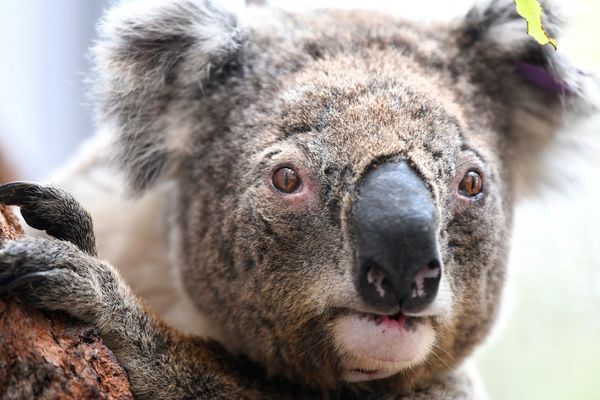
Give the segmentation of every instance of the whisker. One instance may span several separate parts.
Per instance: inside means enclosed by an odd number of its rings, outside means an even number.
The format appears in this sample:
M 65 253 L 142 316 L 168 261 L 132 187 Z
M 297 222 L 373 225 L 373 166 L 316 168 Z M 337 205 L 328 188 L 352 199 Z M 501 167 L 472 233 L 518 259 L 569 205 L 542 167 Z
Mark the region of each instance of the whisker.
M 456 362 L 456 360 L 454 356 L 449 352 L 443 348 L 441 346 L 434 343 L 432 346 L 440 350 L 446 354 L 453 362 Z
M 434 349 L 431 349 L 432 354 L 445 366 L 450 370 L 450 371 L 455 372 L 455 368 L 450 367 L 435 351 Z M 433 345 L 438 348 L 440 347 L 438 346 L 437 346 Z

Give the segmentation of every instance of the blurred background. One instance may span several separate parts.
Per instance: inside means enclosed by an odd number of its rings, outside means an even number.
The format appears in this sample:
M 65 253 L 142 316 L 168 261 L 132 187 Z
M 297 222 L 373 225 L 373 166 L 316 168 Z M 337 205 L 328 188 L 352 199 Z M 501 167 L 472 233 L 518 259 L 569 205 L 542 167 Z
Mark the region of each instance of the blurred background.
M 526 200 L 517 210 L 511 258 L 512 284 L 503 318 L 495 334 L 476 355 L 491 399 L 600 399 L 600 386 L 597 381 L 600 373 L 600 215 L 600 154 L 585 146 L 570 159 L 558 158 L 556 164 L 563 169 L 569 169 L 573 177 L 539 199 Z M 96 21 L 110 2 L 106 0 L 25 0 L 20 2 L 0 0 L 0 40 L 3 56 L 0 66 L 0 148 L 19 179 L 43 179 L 73 154 L 78 145 L 94 131 L 90 109 L 86 107 L 83 81 L 90 64 L 85 52 L 93 41 Z M 559 51 L 576 61 L 582 70 L 600 74 L 600 0 L 573 0 L 562 4 L 571 25 L 558 41 Z M 389 0 L 309 0 L 301 2 L 290 0 L 273 0 L 269 2 L 287 8 L 317 7 L 374 8 L 416 19 L 449 19 L 465 14 L 473 0 Z M 600 117 L 572 129 L 586 136 L 591 144 L 600 145 Z M 242 0 L 225 0 L 232 6 L 241 6 Z

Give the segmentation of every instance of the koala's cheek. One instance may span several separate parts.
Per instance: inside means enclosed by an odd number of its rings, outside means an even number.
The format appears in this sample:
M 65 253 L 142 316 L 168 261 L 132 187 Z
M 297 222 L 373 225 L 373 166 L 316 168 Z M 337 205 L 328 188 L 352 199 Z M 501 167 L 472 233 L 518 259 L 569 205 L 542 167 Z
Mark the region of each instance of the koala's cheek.
M 335 341 L 342 360 L 341 371 L 343 379 L 349 382 L 359 382 L 385 378 L 417 364 L 426 358 L 435 340 L 435 333 L 430 322 L 427 318 L 411 318 L 398 321 L 387 318 L 379 318 L 366 315 L 354 314 L 341 317 L 335 322 L 333 330 Z

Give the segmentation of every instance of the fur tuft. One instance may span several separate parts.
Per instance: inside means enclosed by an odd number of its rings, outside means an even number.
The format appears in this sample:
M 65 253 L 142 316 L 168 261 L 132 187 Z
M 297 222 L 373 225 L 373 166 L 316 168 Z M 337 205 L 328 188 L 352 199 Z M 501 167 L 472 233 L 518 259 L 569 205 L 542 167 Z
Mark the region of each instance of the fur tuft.
M 507 157 L 514 161 L 514 175 L 518 182 L 517 192 L 530 193 L 540 185 L 552 185 L 555 174 L 544 160 L 555 150 L 555 143 L 565 143 L 558 139 L 563 127 L 572 123 L 575 119 L 590 115 L 598 108 L 598 82 L 596 78 L 583 72 L 569 62 L 560 51 L 560 42 L 558 51 L 549 45 L 541 46 L 527 34 L 527 22 L 517 14 L 513 0 L 494 0 L 478 4 L 469 12 L 459 28 L 459 61 L 470 71 L 471 79 L 482 91 L 498 101 L 504 109 L 498 113 L 505 116 L 497 123 L 505 125 L 500 129 L 509 135 L 512 146 Z M 564 21 L 551 2 L 542 0 L 542 20 L 544 28 L 551 38 L 559 39 Z
M 140 192 L 150 186 L 183 155 L 191 142 L 192 130 L 183 118 L 173 119 L 171 113 L 165 112 L 174 105 L 170 100 L 173 96 L 182 97 L 182 93 L 197 93 L 210 75 L 211 71 L 235 55 L 243 38 L 234 17 L 208 0 L 146 1 L 134 1 L 128 0 L 108 12 L 99 25 L 100 38 L 93 50 L 95 65 L 92 94 L 98 121 L 114 125 L 117 145 L 114 158 L 127 173 L 130 185 L 134 191 Z
M 464 29 L 471 35 L 473 40 L 482 40 L 508 51 L 514 51 L 518 52 L 521 47 L 530 45 L 535 42 L 527 33 L 527 22 L 517 13 L 514 1 L 510 0 L 489 0 L 478 2 L 468 13 L 465 20 Z M 542 19 L 544 30 L 552 37 L 559 36 L 563 22 L 560 12 L 556 12 L 556 7 L 548 1 L 541 0 L 543 14 Z

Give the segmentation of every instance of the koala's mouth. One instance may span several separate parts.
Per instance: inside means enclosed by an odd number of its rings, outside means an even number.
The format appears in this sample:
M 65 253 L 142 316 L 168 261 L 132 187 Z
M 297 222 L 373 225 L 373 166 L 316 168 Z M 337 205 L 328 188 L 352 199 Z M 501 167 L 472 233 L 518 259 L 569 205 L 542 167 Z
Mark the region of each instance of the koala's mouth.
M 361 382 L 386 378 L 411 367 L 421 362 L 426 358 L 435 339 L 433 328 L 428 317 L 412 317 L 401 313 L 390 315 L 367 314 L 355 312 L 351 312 L 338 318 L 335 322 L 334 327 L 335 340 L 343 361 L 341 365 L 341 376 L 344 381 L 351 382 Z

